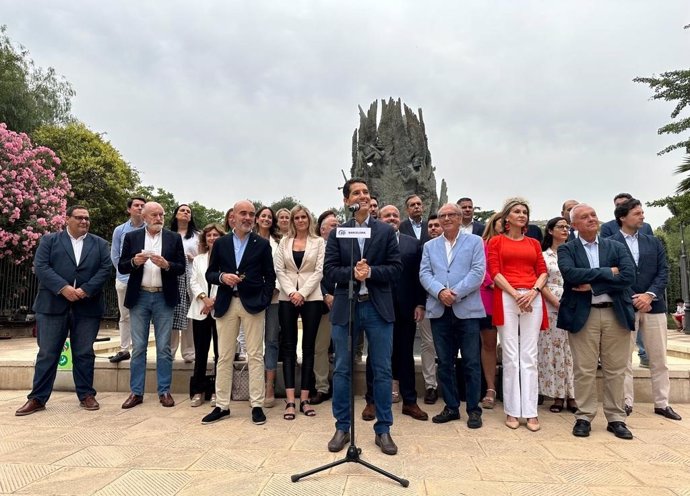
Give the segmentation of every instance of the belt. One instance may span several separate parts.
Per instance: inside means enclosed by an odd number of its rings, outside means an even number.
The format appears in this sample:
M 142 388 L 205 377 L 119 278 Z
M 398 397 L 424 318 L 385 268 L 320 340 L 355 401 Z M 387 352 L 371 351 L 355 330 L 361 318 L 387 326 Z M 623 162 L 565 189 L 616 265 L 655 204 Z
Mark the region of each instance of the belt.
M 141 290 L 144 291 L 152 293 L 162 292 L 164 288 L 160 287 L 155 287 L 145 286 L 141 286 Z
M 239 292 L 237 291 L 233 291 L 232 293 L 232 297 L 237 298 L 241 297 L 240 296 Z
M 369 301 L 370 297 L 371 296 L 367 293 L 368 294 L 359 294 L 357 297 L 357 301 L 360 302 L 364 302 Z
M 601 303 L 597 303 L 591 304 L 591 307 L 596 308 L 600 308 L 598 309 L 605 308 L 612 308 L 613 306 L 613 302 L 603 302 Z

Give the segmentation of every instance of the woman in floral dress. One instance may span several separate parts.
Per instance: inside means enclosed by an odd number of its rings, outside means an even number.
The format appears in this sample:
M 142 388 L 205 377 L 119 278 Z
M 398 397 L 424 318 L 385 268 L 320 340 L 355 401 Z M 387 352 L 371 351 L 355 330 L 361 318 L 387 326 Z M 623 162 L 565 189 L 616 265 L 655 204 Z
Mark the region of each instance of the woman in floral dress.
M 553 398 L 554 402 L 549 408 L 551 412 L 558 413 L 562 411 L 567 399 L 567 408 L 574 413 L 577 407 L 574 398 L 574 388 L 573 365 L 571 351 L 569 345 L 567 332 L 556 327 L 557 316 L 561 297 L 563 293 L 563 281 L 557 262 L 557 248 L 566 241 L 568 236 L 570 227 L 566 219 L 562 217 L 557 217 L 547 221 L 545 237 L 542 243 L 543 255 L 548 271 L 548 279 L 542 293 L 546 301 L 549 321 L 549 329 L 540 333 L 538 344 L 539 356 L 538 364 L 539 374 L 539 391 L 541 395 Z

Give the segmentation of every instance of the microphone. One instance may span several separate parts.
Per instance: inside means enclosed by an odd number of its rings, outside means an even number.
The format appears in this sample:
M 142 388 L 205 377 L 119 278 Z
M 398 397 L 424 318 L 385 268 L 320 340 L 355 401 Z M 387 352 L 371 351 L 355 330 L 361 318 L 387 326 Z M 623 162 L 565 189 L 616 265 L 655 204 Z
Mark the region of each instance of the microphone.
M 355 203 L 347 207 L 348 210 L 353 213 L 358 211 L 361 207 L 359 203 Z

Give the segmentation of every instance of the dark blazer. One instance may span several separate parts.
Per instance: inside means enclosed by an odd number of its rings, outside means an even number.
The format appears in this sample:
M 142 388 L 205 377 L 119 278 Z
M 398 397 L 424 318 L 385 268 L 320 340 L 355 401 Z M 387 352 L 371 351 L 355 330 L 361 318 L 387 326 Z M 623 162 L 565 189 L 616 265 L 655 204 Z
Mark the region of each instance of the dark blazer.
M 636 271 L 636 280 L 632 287 L 632 293 L 637 294 L 651 292 L 656 295 L 656 299 L 652 301 L 652 308 L 649 313 L 666 313 L 665 292 L 668 282 L 668 266 L 665 251 L 663 246 L 659 239 L 638 232 L 639 260 L 635 267 Z M 620 230 L 609 239 L 621 242 L 626 248 L 630 254 L 631 259 L 633 258 L 623 235 Z
M 348 285 L 352 274 L 350 270 L 350 248 L 353 241 L 355 263 L 362 258 L 366 259 L 371 269 L 371 277 L 366 280 L 370 298 L 376 310 L 386 322 L 394 322 L 395 318 L 391 285 L 400 275 L 402 271 L 400 252 L 394 231 L 391 226 L 370 217 L 371 237 L 365 240 L 363 254 L 360 252 L 358 239 L 337 238 L 337 228 L 331 231 L 326 247 L 324 270 L 324 276 L 327 280 L 327 285 L 336 285 L 330 319 L 333 325 L 347 325 L 349 319 L 348 296 Z M 355 227 L 352 219 L 338 227 Z M 354 292 L 359 293 L 360 283 L 355 279 Z
M 276 281 L 271 248 L 269 241 L 252 232 L 249 236 L 245 250 L 238 268 L 235 257 L 233 234 L 229 233 L 216 240 L 209 260 L 209 264 L 206 274 L 206 280 L 211 284 L 219 284 L 214 307 L 214 314 L 216 318 L 223 316 L 229 309 L 232 297 L 233 288 L 224 284 L 220 280 L 221 273 L 228 273 L 244 275 L 244 279 L 236 286 L 242 304 L 246 311 L 252 314 L 256 314 L 264 310 L 270 305 Z
M 422 244 L 417 238 L 400 233 L 399 236 L 399 247 L 402 265 L 402 271 L 399 279 L 393 282 L 392 286 L 396 315 L 396 319 L 402 318 L 410 320 L 414 319 L 414 311 L 417 306 L 425 307 L 426 301 L 426 292 L 420 283 L 419 272 L 422 254 Z
M 161 270 L 162 285 L 165 301 L 168 306 L 176 306 L 179 301 L 179 296 L 177 276 L 185 273 L 186 267 L 186 259 L 182 242 L 182 238 L 178 233 L 170 231 L 164 228 L 162 232 L 161 249 L 161 256 L 167 260 L 170 265 L 169 270 Z M 125 235 L 121 256 L 118 265 L 118 269 L 121 274 L 130 274 L 125 296 L 125 307 L 132 309 L 138 301 L 143 275 L 143 265 L 135 267 L 131 263 L 133 258 L 144 249 L 146 228 L 130 232 Z
M 635 272 L 634 263 L 626 247 L 617 241 L 599 237 L 599 268 L 590 268 L 589 261 L 584 246 L 579 238 L 561 245 L 558 249 L 558 265 L 564 280 L 564 290 L 558 314 L 557 327 L 574 333 L 580 331 L 588 319 L 591 309 L 592 296 L 606 293 L 612 298 L 616 317 L 620 324 L 630 330 L 634 330 L 634 314 L 630 289 L 635 281 Z M 573 291 L 573 287 L 582 284 L 591 284 L 592 292 L 583 292 Z M 614 276 L 611 267 L 617 267 L 620 273 Z
M 39 283 L 38 292 L 33 305 L 33 311 L 46 314 L 63 314 L 71 308 L 73 312 L 90 317 L 101 317 L 105 311 L 105 307 L 102 288 L 111 275 L 112 265 L 106 267 L 105 261 L 109 256 L 109 246 L 106 240 L 89 233 L 84 239 L 79 265 L 77 267 L 74 251 L 67 230 L 49 234 L 42 237 L 34 258 L 34 270 Z M 82 289 L 89 296 L 72 303 L 58 292 L 67 285 Z
M 601 225 L 600 232 L 600 236 L 606 238 L 613 236 L 616 233 L 620 231 L 620 227 L 617 223 L 615 219 L 613 219 Z M 642 227 L 639 231 L 642 234 L 648 235 L 654 237 L 653 231 L 650 225 L 645 222 Z
M 540 227 L 538 226 L 533 224 L 529 224 L 525 233 L 525 236 L 535 239 L 541 243 L 543 240 L 543 233 Z
M 408 235 L 417 239 L 411 222 L 409 218 L 399 224 L 399 232 Z M 428 229 L 427 220 L 422 220 L 421 236 L 420 241 L 421 239 L 422 244 L 431 239 L 428 233 Z
M 483 234 L 486 226 L 482 223 L 477 221 L 473 221 L 472 235 L 473 234 L 474 234 L 481 237 Z

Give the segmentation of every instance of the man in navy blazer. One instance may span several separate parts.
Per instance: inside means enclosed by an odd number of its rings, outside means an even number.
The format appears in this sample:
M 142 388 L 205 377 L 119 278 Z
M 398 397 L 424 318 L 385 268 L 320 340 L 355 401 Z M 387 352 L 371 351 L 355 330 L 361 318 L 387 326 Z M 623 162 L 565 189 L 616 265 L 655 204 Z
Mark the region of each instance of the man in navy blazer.
M 350 413 L 350 380 L 351 374 L 349 346 L 350 301 L 348 297 L 349 281 L 354 280 L 354 296 L 355 302 L 352 326 L 355 339 L 364 329 L 369 345 L 369 358 L 373 373 L 373 388 L 377 422 L 374 424 L 375 442 L 385 454 L 393 455 L 397 453 L 397 447 L 389 434 L 393 419 L 391 405 L 392 372 L 391 365 L 393 326 L 395 315 L 391 284 L 400 277 L 402 266 L 398 245 L 394 231 L 389 225 L 371 218 L 369 214 L 370 192 L 364 179 L 353 178 L 344 183 L 343 192 L 345 206 L 357 208 L 354 218 L 332 231 L 327 242 L 324 265 L 324 274 L 331 286 L 335 286 L 333 305 L 330 314 L 332 326 L 332 339 L 335 350 L 335 366 L 333 374 L 333 414 L 336 419 L 336 432 L 327 445 L 330 452 L 339 452 L 350 440 L 349 430 L 352 421 Z M 342 227 L 370 228 L 370 238 L 349 239 L 337 236 Z M 351 247 L 356 264 L 352 273 L 350 269 Z
M 669 371 L 666 360 L 667 336 L 667 327 L 665 293 L 668 281 L 668 267 L 664 247 L 657 238 L 639 232 L 644 220 L 644 214 L 640 200 L 632 199 L 616 206 L 615 214 L 620 230 L 610 238 L 625 244 L 635 264 L 636 280 L 632 287 L 636 329 L 632 336 L 631 349 L 634 345 L 636 334 L 641 332 L 649 360 L 655 413 L 673 420 L 682 419 L 669 405 L 670 382 Z M 631 354 L 629 352 L 625 383 L 625 406 L 627 415 L 632 413 L 634 398 Z
M 129 409 L 143 402 L 145 384 L 148 341 L 151 321 L 153 321 L 156 349 L 157 390 L 160 403 L 165 407 L 174 407 L 174 400 L 170 393 L 173 360 L 169 344 L 172 327 L 173 311 L 179 300 L 179 294 L 177 286 L 177 276 L 185 273 L 186 261 L 181 235 L 163 228 L 165 211 L 158 202 L 147 202 L 141 212 L 147 227 L 125 234 L 118 270 L 122 274 L 130 274 L 125 295 L 125 306 L 130 309 L 132 348 L 130 367 L 130 394 L 122 405 L 123 409 Z
M 400 278 L 392 284 L 395 313 L 395 320 L 393 332 L 393 344 L 392 365 L 393 379 L 399 381 L 399 392 L 403 402 L 402 413 L 417 420 L 426 421 L 429 415 L 418 407 L 415 381 L 414 343 L 417 323 L 423 320 L 425 311 L 426 293 L 419 282 L 419 268 L 421 260 L 422 248 L 421 242 L 417 239 L 399 232 L 400 218 L 399 210 L 393 205 L 387 205 L 379 210 L 379 219 L 393 228 L 397 237 L 403 269 Z M 369 358 L 367 358 L 366 376 L 367 382 L 366 400 L 368 405 L 362 415 L 365 420 L 373 420 L 375 416 L 375 405 L 373 397 L 373 375 Z
M 14 413 L 18 416 L 28 415 L 44 409 L 52 391 L 62 350 L 69 332 L 73 364 L 73 375 L 76 392 L 82 408 L 89 410 L 99 409 L 93 382 L 95 355 L 92 348 L 98 333 L 101 318 L 105 310 L 102 289 L 110 274 L 108 242 L 99 237 L 88 233 L 90 222 L 88 210 L 81 206 L 72 206 L 67 211 L 67 228 L 63 231 L 45 235 L 41 240 L 34 258 L 34 270 L 40 285 L 33 307 L 36 315 L 39 351 L 36 360 L 32 389 L 25 404 Z
M 610 237 L 619 232 L 620 228 L 617 219 L 615 218 L 601 225 L 600 232 L 600 236 L 605 238 Z M 626 193 L 619 193 L 613 198 L 615 208 L 633 198 L 632 194 Z M 654 236 L 653 230 L 648 223 L 643 222 L 642 226 L 638 231 L 639 233 L 651 236 Z
M 209 284 L 219 285 L 214 306 L 214 316 L 217 320 L 219 357 L 216 369 L 216 407 L 202 419 L 202 424 L 210 424 L 230 416 L 229 405 L 232 387 L 233 362 L 240 325 L 244 328 L 246 342 L 249 378 L 249 399 L 252 409 L 252 422 L 257 425 L 265 424 L 266 418 L 262 408 L 265 397 L 264 363 L 263 354 L 265 309 L 270 305 L 276 281 L 272 255 L 269 241 L 252 232 L 255 220 L 255 208 L 249 200 L 240 200 L 233 207 L 232 214 L 233 230 L 216 241 L 210 256 L 206 277 Z
M 577 437 L 588 437 L 597 408 L 596 370 L 600 358 L 604 381 L 604 413 L 608 422 L 607 430 L 622 439 L 632 439 L 632 435 L 625 425 L 624 390 L 625 371 L 630 354 L 630 333 L 634 328 L 634 315 L 630 289 L 635 280 L 635 270 L 633 261 L 624 245 L 616 241 L 597 236 L 599 221 L 593 208 L 585 204 L 577 204 L 570 212 L 572 224 L 579 231 L 579 237 L 560 246 L 558 250 L 558 265 L 564 280 L 564 290 L 558 314 L 557 327 L 569 331 L 569 342 L 573 356 L 575 387 L 575 396 L 578 406 L 573 434 Z
M 478 221 L 474 220 L 474 214 L 475 212 L 472 198 L 467 197 L 463 197 L 456 202 L 461 211 L 461 229 L 463 233 L 474 234 L 481 237 L 485 229 L 485 224 Z
M 409 196 L 405 199 L 405 204 L 407 212 L 408 218 L 400 223 L 399 232 L 414 237 L 424 243 L 430 239 L 427 227 L 427 221 L 423 219 L 424 206 L 421 198 L 418 195 L 414 194 Z
M 486 264 L 483 241 L 479 236 L 461 232 L 461 212 L 458 204 L 446 204 L 439 209 L 438 216 L 443 228 L 443 234 L 424 245 L 420 271 L 420 281 L 427 293 L 426 311 L 431 323 L 433 338 L 438 360 L 438 378 L 442 389 L 445 406 L 442 412 L 431 419 L 435 423 L 443 423 L 460 419 L 460 401 L 458 397 L 455 368 L 458 349 L 462 353 L 466 385 L 466 410 L 468 414 L 467 427 L 474 429 L 482 427 L 482 410 L 479 404 L 481 392 L 480 333 L 480 319 L 486 316 L 479 290 L 485 276 Z

